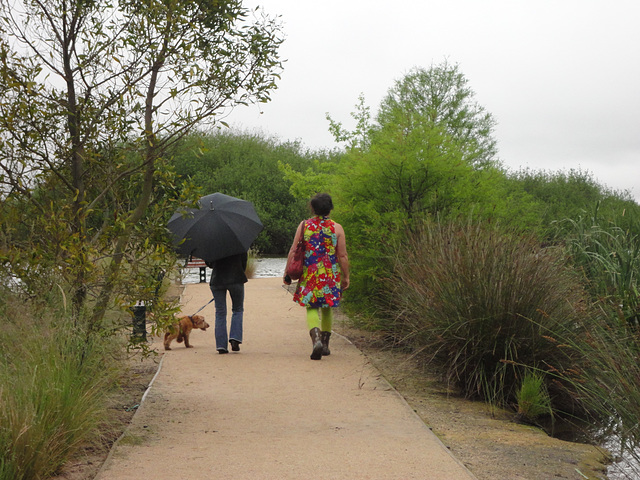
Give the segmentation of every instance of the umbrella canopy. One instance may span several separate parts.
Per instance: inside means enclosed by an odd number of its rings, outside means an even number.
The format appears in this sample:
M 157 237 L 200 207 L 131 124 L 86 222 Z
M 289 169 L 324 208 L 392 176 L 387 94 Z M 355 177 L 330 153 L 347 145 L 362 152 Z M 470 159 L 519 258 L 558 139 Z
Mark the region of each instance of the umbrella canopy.
M 191 255 L 207 261 L 213 261 L 229 256 L 246 252 L 258 235 L 264 228 L 251 202 L 220 193 L 215 193 L 202 197 L 199 201 L 199 209 L 183 209 L 176 212 L 169 221 L 167 227 L 173 235 L 173 242 L 177 252 L 184 255 Z

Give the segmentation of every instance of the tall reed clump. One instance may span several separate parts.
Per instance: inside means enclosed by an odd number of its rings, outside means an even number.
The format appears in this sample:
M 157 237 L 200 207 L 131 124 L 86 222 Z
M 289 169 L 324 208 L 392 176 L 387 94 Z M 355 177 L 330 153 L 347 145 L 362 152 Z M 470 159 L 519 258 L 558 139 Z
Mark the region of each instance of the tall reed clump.
M 635 223 L 635 229 L 622 229 L 613 223 L 607 222 L 601 225 L 597 217 L 589 219 L 581 217 L 576 220 L 568 219 L 560 223 L 565 232 L 567 248 L 575 265 L 583 271 L 593 296 L 601 300 L 604 307 L 610 310 L 609 315 L 636 327 L 640 327 L 640 221 Z
M 610 325 L 605 322 L 592 323 L 582 336 L 570 336 L 564 339 L 571 349 L 578 352 L 586 359 L 581 368 L 570 375 L 564 372 L 560 375 L 564 383 L 571 384 L 571 389 L 584 407 L 591 415 L 590 421 L 593 426 L 592 435 L 615 455 L 635 459 L 635 467 L 630 464 L 627 468 L 633 470 L 634 474 L 628 478 L 640 478 L 640 432 L 639 428 L 640 410 L 640 337 L 637 331 L 624 324 Z
M 62 321 L 64 312 L 27 303 L 5 292 L 0 303 L 0 314 L 3 318 L 3 327 L 0 331 L 0 480 L 15 480 L 45 478 L 55 473 L 86 440 L 96 433 L 96 426 L 105 419 L 105 393 L 111 377 L 107 352 L 98 339 L 89 340 Z
M 571 384 L 581 401 L 594 416 L 593 421 L 603 439 L 617 439 L 617 445 L 607 445 L 611 449 L 622 449 L 640 465 L 640 431 L 638 424 L 640 413 L 640 222 L 624 230 L 611 222 L 601 222 L 596 218 L 580 218 L 576 220 L 566 220 L 563 224 L 567 237 L 566 242 L 573 262 L 585 275 L 593 298 L 597 300 L 601 310 L 601 321 L 588 324 L 583 335 L 576 337 L 568 335 L 561 340 L 587 360 L 577 375 L 565 376 L 564 381 Z M 640 477 L 640 471 L 636 471 L 636 478 Z
M 479 398 L 501 406 L 513 406 L 525 371 L 534 369 L 542 373 L 561 369 L 577 360 L 549 339 L 557 332 L 575 331 L 588 312 L 588 303 L 577 275 L 565 265 L 565 257 L 560 248 L 542 248 L 534 236 L 503 230 L 492 223 L 454 222 L 427 222 L 408 236 L 406 243 L 399 248 L 394 269 L 387 283 L 387 313 L 395 319 L 395 335 L 398 341 L 407 343 L 426 360 L 440 366 L 447 381 L 456 386 L 469 398 Z M 558 406 L 568 397 L 549 381 L 551 400 Z

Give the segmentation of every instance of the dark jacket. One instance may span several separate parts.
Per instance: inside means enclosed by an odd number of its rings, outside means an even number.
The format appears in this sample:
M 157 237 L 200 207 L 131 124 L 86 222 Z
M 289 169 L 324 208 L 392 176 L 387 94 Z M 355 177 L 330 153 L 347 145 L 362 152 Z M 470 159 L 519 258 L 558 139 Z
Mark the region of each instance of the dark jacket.
M 210 281 L 210 286 L 215 287 L 225 287 L 234 284 L 246 283 L 248 280 L 245 273 L 248 259 L 247 253 L 244 253 L 220 259 L 213 262 L 207 262 L 207 264 L 212 270 Z

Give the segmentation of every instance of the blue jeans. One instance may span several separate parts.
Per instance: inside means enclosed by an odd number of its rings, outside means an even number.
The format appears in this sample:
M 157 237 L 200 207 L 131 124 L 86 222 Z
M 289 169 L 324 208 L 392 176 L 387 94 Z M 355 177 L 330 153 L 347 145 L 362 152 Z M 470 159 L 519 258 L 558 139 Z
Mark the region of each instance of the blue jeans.
M 240 283 L 231 285 L 227 287 L 210 287 L 214 298 L 215 310 L 215 329 L 216 350 L 228 350 L 228 341 L 232 339 L 242 343 L 243 333 L 243 322 L 244 284 Z M 232 308 L 231 323 L 229 333 L 227 335 L 227 291 L 229 292 L 232 302 Z

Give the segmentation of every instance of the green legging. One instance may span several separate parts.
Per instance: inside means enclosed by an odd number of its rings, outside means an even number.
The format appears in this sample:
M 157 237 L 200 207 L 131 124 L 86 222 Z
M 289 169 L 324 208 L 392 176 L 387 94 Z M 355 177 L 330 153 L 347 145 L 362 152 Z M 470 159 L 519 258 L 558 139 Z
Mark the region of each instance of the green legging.
M 333 309 L 329 307 L 327 308 L 311 308 L 307 307 L 307 321 L 309 330 L 317 327 L 326 332 L 331 332 L 333 320 Z M 322 312 L 322 318 L 320 321 L 320 309 Z

